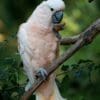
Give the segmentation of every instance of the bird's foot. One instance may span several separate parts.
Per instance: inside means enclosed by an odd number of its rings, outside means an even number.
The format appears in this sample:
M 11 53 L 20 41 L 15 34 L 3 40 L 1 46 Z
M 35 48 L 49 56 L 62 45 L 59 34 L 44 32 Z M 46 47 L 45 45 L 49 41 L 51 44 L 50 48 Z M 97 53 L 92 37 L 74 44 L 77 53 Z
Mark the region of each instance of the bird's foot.
M 58 24 L 54 24 L 53 29 L 54 31 L 58 32 L 64 30 L 65 24 L 66 23 L 62 23 Z
M 65 23 L 62 23 L 58 24 L 54 24 L 53 29 L 54 33 L 59 40 L 61 39 L 61 35 L 60 35 L 59 31 L 63 30 L 65 26 Z
M 45 70 L 47 69 L 41 68 L 37 71 L 36 75 L 36 79 L 41 78 L 44 80 L 46 80 L 46 79 L 48 75 L 47 71 Z

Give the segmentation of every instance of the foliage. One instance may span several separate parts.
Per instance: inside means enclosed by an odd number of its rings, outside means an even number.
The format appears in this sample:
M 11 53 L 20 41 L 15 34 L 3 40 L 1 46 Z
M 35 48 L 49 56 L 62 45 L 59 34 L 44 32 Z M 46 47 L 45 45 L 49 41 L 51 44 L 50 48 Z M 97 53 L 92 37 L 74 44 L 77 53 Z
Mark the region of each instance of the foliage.
M 100 97 L 99 95 L 100 91 L 100 77 L 99 79 L 100 71 L 100 64 L 97 64 L 90 60 L 80 60 L 78 63 L 70 65 L 65 65 L 67 64 L 62 65 L 61 70 L 62 70 L 61 72 L 57 74 L 57 81 L 59 88 L 61 92 L 64 97 L 69 99 L 70 100 L 95 100 L 93 99 L 98 100 Z M 24 91 L 24 87 L 27 81 L 27 79 L 24 74 L 23 74 L 21 70 L 22 70 L 22 66 L 21 62 L 19 58 L 19 57 L 18 53 L 16 56 L 4 59 L 0 61 L 0 95 L 2 99 L 3 100 L 19 100 L 20 97 Z M 34 98 L 34 96 L 32 96 L 30 100 Z M 63 78 L 60 80 L 59 76 Z
M 100 77 L 99 79 L 100 71 L 100 64 L 95 64 L 93 61 L 89 60 L 80 60 L 77 64 L 73 64 L 70 66 L 63 65 L 62 68 L 63 71 L 65 71 L 64 77 L 61 82 L 59 86 L 60 86 L 60 88 L 62 95 L 70 100 L 99 100 L 100 98 L 100 94 L 99 96 L 100 90 Z
M 20 67 L 20 60 L 18 55 L 14 55 L 14 57 L 9 57 L 4 59 L 0 59 L 0 94 L 2 98 L 2 100 L 18 100 L 18 96 L 19 97 L 22 90 L 22 85 L 21 87 L 19 81 L 19 77 L 20 73 L 19 75 L 20 70 L 19 65 Z

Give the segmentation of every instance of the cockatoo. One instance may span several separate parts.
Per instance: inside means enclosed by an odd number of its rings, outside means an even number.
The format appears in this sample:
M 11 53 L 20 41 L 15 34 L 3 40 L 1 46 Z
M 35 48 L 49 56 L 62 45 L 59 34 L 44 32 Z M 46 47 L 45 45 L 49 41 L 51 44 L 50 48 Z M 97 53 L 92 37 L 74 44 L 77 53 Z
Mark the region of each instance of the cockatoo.
M 38 5 L 26 22 L 20 25 L 17 37 L 18 37 L 18 49 L 21 56 L 22 62 L 23 60 L 24 69 L 29 79 L 29 81 L 25 88 L 26 92 L 32 85 L 35 82 L 37 73 L 40 73 L 44 80 L 47 74 L 45 68 L 49 67 L 52 62 L 58 57 L 59 43 L 59 39 L 58 39 L 55 31 L 53 30 L 54 24 L 57 24 L 61 22 L 63 15 L 63 11 L 65 7 L 64 1 L 62 0 L 44 0 Z M 66 100 L 62 98 L 60 94 L 57 86 L 55 80 L 55 75 L 53 72 L 53 74 L 49 76 L 47 80 L 37 89 L 35 93 L 36 97 L 36 100 Z

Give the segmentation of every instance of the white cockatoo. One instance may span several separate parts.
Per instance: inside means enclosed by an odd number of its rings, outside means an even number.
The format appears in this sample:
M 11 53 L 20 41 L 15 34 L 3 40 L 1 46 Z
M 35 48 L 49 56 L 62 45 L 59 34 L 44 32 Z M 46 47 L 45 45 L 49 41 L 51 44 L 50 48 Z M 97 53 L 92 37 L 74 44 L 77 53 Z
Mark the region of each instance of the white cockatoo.
M 27 91 L 35 81 L 36 79 L 36 74 L 39 73 L 41 74 L 44 79 L 47 74 L 45 68 L 50 66 L 51 63 L 58 57 L 59 43 L 57 36 L 53 30 L 54 24 L 56 24 L 60 23 L 63 17 L 63 11 L 65 7 L 64 1 L 62 0 L 45 0 L 41 2 L 33 12 L 32 14 L 25 23 L 21 24 L 19 29 L 17 37 L 18 37 L 18 49 L 20 53 L 22 61 L 23 61 L 24 69 L 29 79 L 29 81 L 25 89 Z M 55 74 L 53 73 L 54 74 L 50 75 L 48 79 L 37 89 L 35 93 L 36 95 L 36 100 L 66 100 L 62 98 L 60 94 L 57 86 L 55 82 Z

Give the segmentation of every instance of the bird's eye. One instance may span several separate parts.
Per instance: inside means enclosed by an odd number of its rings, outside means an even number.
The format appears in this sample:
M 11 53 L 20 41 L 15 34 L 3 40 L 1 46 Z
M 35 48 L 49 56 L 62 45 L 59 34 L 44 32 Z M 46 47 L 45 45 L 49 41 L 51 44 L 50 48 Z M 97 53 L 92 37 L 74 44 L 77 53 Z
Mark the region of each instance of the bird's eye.
M 49 9 L 52 11 L 54 11 L 54 9 L 52 8 Z

